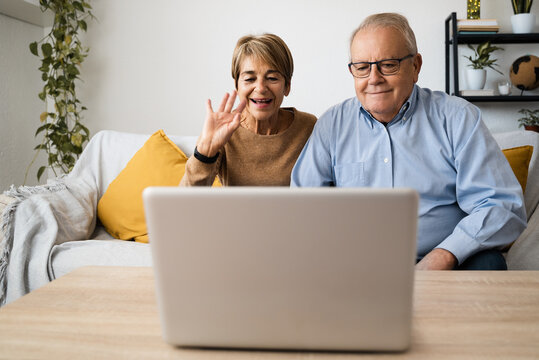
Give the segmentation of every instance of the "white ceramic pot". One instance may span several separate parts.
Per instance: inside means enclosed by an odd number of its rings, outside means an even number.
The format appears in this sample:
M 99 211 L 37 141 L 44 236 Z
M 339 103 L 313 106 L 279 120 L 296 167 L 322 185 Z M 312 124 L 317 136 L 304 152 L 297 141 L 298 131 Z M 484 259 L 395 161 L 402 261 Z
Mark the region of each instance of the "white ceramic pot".
M 511 21 L 513 33 L 532 33 L 534 30 L 536 18 L 535 19 L 535 14 L 527 13 L 516 14 L 511 16 Z
M 468 88 L 471 90 L 478 90 L 482 89 L 485 85 L 486 79 L 486 70 L 484 69 L 465 69 L 467 70 L 467 74 Z

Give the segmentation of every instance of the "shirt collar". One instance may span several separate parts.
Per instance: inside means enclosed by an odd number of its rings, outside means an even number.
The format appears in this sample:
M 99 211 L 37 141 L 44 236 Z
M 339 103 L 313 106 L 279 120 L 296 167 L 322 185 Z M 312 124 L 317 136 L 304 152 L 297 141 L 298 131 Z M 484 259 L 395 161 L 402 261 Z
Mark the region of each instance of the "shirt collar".
M 411 94 L 402 106 L 397 114 L 388 124 L 388 125 L 402 120 L 403 123 L 410 119 L 416 106 L 417 102 L 418 86 L 414 84 Z M 377 121 L 361 104 L 357 98 L 355 98 L 360 108 L 360 112 L 368 119 L 372 128 Z

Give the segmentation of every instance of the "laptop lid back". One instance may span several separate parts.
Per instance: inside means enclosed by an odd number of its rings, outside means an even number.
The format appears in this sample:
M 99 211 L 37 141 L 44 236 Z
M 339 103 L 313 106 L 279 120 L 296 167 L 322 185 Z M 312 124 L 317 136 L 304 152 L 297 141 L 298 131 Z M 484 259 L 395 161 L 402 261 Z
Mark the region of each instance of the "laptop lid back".
M 417 192 L 407 189 L 299 188 L 147 188 L 143 195 L 156 280 L 156 289 L 163 334 L 168 343 L 183 346 L 334 350 L 405 350 L 410 344 L 414 266 L 416 256 Z

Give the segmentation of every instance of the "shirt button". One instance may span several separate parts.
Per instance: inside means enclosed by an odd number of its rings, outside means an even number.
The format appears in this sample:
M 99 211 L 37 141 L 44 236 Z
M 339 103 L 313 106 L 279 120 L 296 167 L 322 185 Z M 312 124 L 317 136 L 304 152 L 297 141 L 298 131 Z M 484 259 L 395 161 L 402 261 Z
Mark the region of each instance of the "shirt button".
M 403 121 L 406 121 L 406 117 L 403 117 Z
M 384 163 L 388 163 L 389 161 L 389 159 L 387 158 L 385 158 L 383 159 Z

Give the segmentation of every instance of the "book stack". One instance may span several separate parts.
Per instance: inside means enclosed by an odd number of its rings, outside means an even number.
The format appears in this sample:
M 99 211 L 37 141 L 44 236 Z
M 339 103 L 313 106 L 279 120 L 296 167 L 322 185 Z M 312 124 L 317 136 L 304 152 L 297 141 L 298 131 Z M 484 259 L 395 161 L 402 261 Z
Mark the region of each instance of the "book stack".
M 457 31 L 461 34 L 494 34 L 499 31 L 499 27 L 498 23 L 496 19 L 457 19 Z

